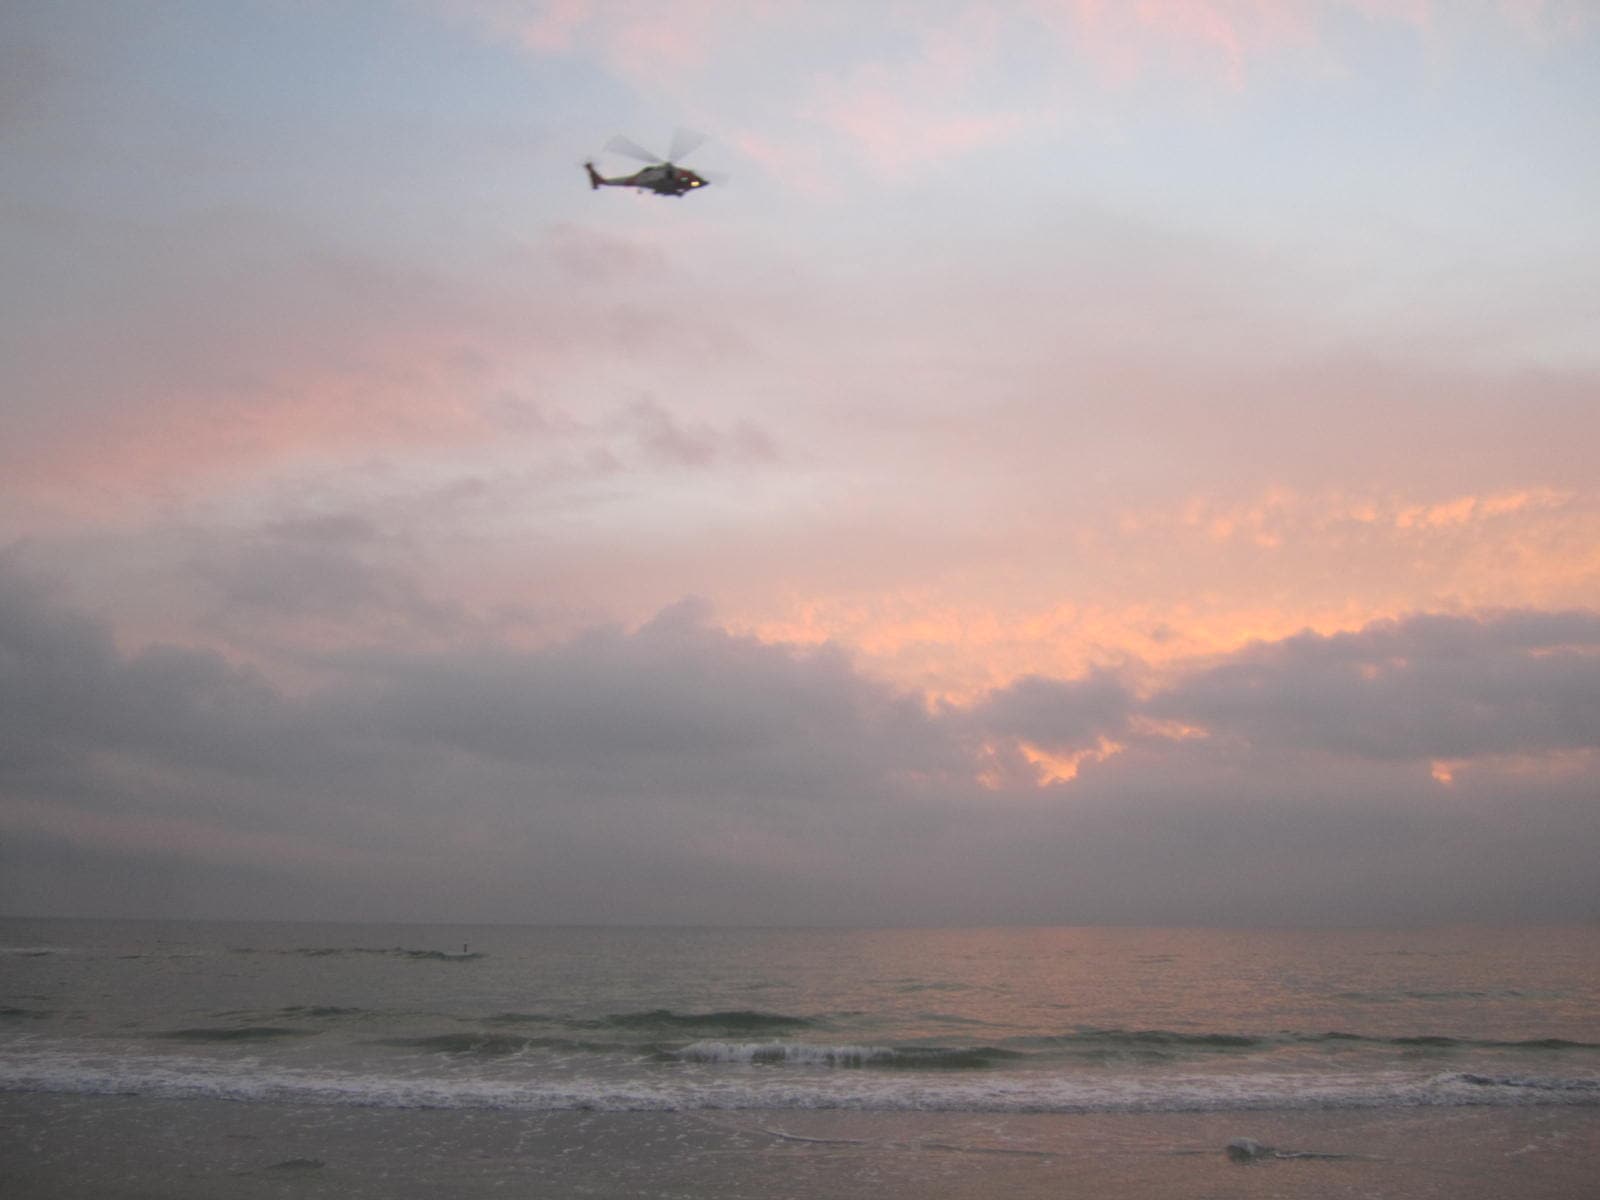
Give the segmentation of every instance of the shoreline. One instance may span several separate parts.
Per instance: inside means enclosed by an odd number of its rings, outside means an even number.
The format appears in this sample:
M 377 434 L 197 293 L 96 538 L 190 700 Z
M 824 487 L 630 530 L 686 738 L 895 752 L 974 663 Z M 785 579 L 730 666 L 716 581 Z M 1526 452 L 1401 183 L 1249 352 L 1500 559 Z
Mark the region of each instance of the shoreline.
M 1591 1194 L 1600 1159 L 1600 1106 L 1564 1106 L 1279 1110 L 1189 1113 L 1026 1114 L 763 1110 L 617 1113 L 374 1108 L 74 1094 L 0 1093 L 0 1181 L 16 1200 L 58 1200 L 89 1195 L 105 1200 L 198 1200 L 202 1197 L 386 1197 L 394 1200 L 495 1195 L 621 1197 L 967 1200 L 1000 1195 L 1026 1200 L 1090 1195 L 1115 1200 L 1293 1195 L 1299 1198 L 1383 1196 L 1461 1200 L 1566 1200 Z M 1225 1147 L 1240 1136 L 1304 1157 L 1231 1162 Z

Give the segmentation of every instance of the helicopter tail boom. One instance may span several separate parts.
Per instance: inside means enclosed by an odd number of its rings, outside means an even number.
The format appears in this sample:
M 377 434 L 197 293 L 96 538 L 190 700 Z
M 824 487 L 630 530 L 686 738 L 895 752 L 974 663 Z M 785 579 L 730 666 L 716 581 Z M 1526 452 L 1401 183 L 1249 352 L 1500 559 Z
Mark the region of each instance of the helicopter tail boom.
M 592 190 L 598 190 L 601 186 L 607 182 L 597 172 L 592 163 L 584 163 L 588 175 Z

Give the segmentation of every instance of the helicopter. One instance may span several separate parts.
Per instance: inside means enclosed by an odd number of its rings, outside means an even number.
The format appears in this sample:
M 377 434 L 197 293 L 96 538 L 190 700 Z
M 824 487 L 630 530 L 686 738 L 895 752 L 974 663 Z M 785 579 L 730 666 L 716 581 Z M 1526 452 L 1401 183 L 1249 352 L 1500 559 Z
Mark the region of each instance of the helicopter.
M 629 139 L 620 135 L 612 138 L 606 145 L 607 150 L 638 159 L 650 164 L 630 175 L 608 178 L 599 174 L 592 161 L 584 164 L 592 189 L 597 190 L 603 186 L 630 187 L 664 196 L 680 197 L 710 184 L 713 180 L 676 164 L 676 160 L 686 156 L 706 141 L 706 135 L 679 128 L 675 133 L 667 156 L 656 155 Z

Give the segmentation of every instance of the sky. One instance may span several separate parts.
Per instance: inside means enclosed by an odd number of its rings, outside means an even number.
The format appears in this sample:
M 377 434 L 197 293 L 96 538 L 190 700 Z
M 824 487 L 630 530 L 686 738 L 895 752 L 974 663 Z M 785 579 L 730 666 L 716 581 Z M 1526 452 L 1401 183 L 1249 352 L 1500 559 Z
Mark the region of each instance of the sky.
M 1600 9 L 1582 0 L 239 0 L 59 0 L 0 12 L 0 913 L 38 915 L 594 923 L 1379 925 L 1600 920 L 1600 67 Z M 586 185 L 585 161 L 614 176 L 639 165 L 605 148 L 617 133 L 664 151 L 679 127 L 709 135 L 686 164 L 728 177 L 682 199 Z

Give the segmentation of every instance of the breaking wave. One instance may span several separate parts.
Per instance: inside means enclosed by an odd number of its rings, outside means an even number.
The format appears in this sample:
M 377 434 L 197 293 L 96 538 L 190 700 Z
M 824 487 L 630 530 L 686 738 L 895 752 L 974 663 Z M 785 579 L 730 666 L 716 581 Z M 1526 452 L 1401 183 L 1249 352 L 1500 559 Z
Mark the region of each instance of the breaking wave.
M 901 1048 L 854 1045 L 825 1045 L 789 1042 L 733 1043 L 718 1041 L 701 1041 L 678 1050 L 666 1052 L 662 1057 L 677 1061 L 731 1064 L 763 1064 L 820 1067 L 956 1070 L 989 1068 L 1023 1058 L 1022 1054 L 996 1047 L 923 1047 Z
M 750 1010 L 723 1011 L 703 1013 L 677 1013 L 664 1008 L 641 1012 L 611 1014 L 593 1023 L 621 1029 L 653 1031 L 666 1030 L 689 1030 L 767 1031 L 790 1030 L 810 1027 L 815 1023 L 807 1018 Z M 574 1022 L 581 1025 L 589 1022 Z
M 230 952 L 240 955 L 260 954 L 319 958 L 365 956 L 381 956 L 420 961 L 439 961 L 462 962 L 480 960 L 487 956 L 480 952 L 450 952 L 433 949 L 422 949 L 402 947 L 357 947 L 312 947 L 276 948 L 233 947 Z
M 1089 1029 L 1053 1036 L 1014 1039 L 1010 1044 L 1070 1053 L 1083 1051 L 1158 1057 L 1197 1052 L 1248 1052 L 1295 1044 L 1336 1046 L 1340 1044 L 1395 1047 L 1404 1050 L 1480 1050 L 1577 1051 L 1600 1050 L 1600 1043 L 1554 1038 L 1515 1040 L 1477 1039 L 1435 1034 L 1380 1036 L 1343 1031 L 1311 1032 L 1285 1031 L 1275 1034 L 1247 1034 L 1223 1032 L 1188 1033 L 1160 1030 Z
M 372 1010 L 355 1007 L 327 1005 L 290 1005 L 267 1011 L 244 1009 L 219 1011 L 210 1015 L 219 1018 L 235 1018 L 259 1016 L 294 1019 L 313 1018 L 326 1019 L 373 1015 Z
M 317 1031 L 275 1026 L 247 1026 L 243 1027 L 196 1027 L 162 1031 L 152 1035 L 158 1038 L 181 1041 L 227 1043 L 232 1042 L 265 1041 L 287 1038 L 314 1036 Z
M 458 1109 L 644 1111 L 846 1109 L 850 1110 L 1045 1113 L 1182 1112 L 1476 1106 L 1600 1106 L 1600 1078 L 1591 1076 L 1376 1073 L 1251 1072 L 1216 1075 L 1135 1072 L 1118 1074 L 1041 1072 L 949 1073 L 751 1071 L 704 1074 L 660 1073 L 619 1078 L 509 1078 L 500 1073 L 448 1070 L 430 1074 L 304 1068 L 173 1054 L 109 1056 L 42 1047 L 20 1047 L 0 1061 L 0 1091 L 23 1093 L 107 1094 L 364 1107 Z
M 614 1046 L 552 1037 L 533 1038 L 511 1035 L 483 1033 L 452 1033 L 383 1039 L 376 1044 L 406 1049 L 457 1056 L 501 1057 L 522 1054 L 537 1050 L 597 1051 L 618 1049 Z
M 1472 1073 L 1462 1073 L 1451 1078 L 1477 1087 L 1496 1088 L 1527 1088 L 1542 1092 L 1600 1093 L 1600 1078 L 1562 1078 L 1515 1076 L 1490 1076 Z

